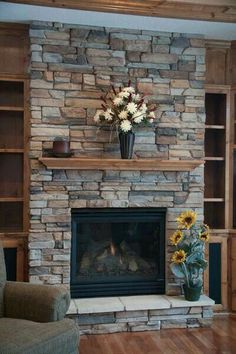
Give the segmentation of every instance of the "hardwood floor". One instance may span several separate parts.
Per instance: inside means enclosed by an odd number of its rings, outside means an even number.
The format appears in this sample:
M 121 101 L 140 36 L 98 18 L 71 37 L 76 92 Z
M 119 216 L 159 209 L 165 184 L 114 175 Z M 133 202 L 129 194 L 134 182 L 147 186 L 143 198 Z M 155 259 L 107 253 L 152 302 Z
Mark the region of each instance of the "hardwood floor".
M 157 354 L 161 353 L 170 354 L 221 354 L 236 354 L 236 316 L 231 318 L 225 317 L 219 317 L 215 319 L 212 328 L 188 329 L 173 329 L 150 332 L 122 333 L 99 335 L 82 336 L 80 340 L 80 354 Z

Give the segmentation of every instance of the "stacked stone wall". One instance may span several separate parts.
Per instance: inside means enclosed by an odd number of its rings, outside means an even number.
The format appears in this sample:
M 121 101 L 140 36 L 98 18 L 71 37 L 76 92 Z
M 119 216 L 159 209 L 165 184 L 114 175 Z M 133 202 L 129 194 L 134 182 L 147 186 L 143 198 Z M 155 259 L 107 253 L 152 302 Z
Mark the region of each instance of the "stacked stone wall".
M 205 57 L 204 40 L 198 36 L 174 33 L 164 33 L 149 31 L 70 25 L 58 23 L 33 22 L 30 29 L 31 54 L 30 85 L 31 130 L 30 147 L 31 174 L 29 255 L 30 281 L 49 284 L 62 283 L 69 286 L 70 276 L 71 220 L 71 208 L 138 207 L 167 207 L 167 222 L 166 239 L 175 227 L 175 218 L 184 209 L 194 208 L 198 212 L 200 221 L 203 217 L 203 166 L 189 172 L 100 171 L 56 170 L 47 170 L 37 159 L 43 155 L 49 156 L 55 137 L 69 138 L 74 156 L 119 157 L 119 146 L 116 134 L 111 134 L 109 127 L 100 129 L 94 124 L 93 116 L 101 104 L 100 97 L 103 90 L 109 89 L 112 83 L 116 86 L 125 85 L 129 82 L 158 106 L 156 123 L 151 127 L 137 129 L 134 158 L 187 159 L 198 159 L 204 157 L 204 125 L 205 121 L 204 100 Z M 176 295 L 179 291 L 179 286 L 170 274 L 168 267 L 169 255 L 172 250 L 167 240 L 166 256 L 167 260 L 167 282 L 166 293 Z

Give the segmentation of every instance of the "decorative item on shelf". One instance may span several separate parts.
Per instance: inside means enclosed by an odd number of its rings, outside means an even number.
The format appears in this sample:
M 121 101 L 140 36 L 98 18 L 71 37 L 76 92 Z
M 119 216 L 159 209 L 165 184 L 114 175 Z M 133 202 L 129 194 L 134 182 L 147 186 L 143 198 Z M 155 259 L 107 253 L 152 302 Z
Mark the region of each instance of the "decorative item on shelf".
M 121 156 L 122 159 L 132 159 L 134 141 L 135 141 L 134 129 L 137 125 L 144 124 L 153 123 L 155 116 L 156 105 L 149 105 L 145 97 L 136 92 L 135 88 L 131 87 L 129 82 L 127 87 L 117 89 L 113 86 L 105 95 L 101 97 L 103 102 L 102 106 L 102 110 L 97 110 L 94 120 L 96 123 L 109 124 L 119 132 L 119 136 Z
M 69 157 L 73 155 L 73 154 L 70 149 L 70 143 L 68 139 L 67 138 L 57 137 L 53 142 L 53 148 L 52 150 L 53 156 L 58 157 Z
M 135 134 L 131 131 L 126 132 L 128 133 L 119 132 L 120 151 L 122 160 L 123 159 L 131 159 L 133 154 L 133 149 L 135 138 Z
M 205 224 L 196 224 L 197 215 L 195 211 L 189 210 L 181 213 L 177 219 L 178 228 L 170 238 L 171 244 L 176 247 L 176 250 L 172 256 L 171 261 L 172 262 L 170 266 L 172 273 L 183 281 L 183 287 L 185 299 L 189 301 L 195 301 L 199 300 L 203 283 L 203 270 L 205 270 L 207 266 L 207 262 L 205 258 L 205 243 L 209 241 L 209 227 Z

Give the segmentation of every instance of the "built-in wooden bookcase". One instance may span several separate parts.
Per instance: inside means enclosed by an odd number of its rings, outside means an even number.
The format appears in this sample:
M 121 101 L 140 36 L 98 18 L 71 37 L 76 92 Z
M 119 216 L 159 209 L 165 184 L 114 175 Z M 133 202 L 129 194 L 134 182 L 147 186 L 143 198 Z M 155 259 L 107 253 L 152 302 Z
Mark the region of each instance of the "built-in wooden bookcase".
M 236 65 L 235 61 L 236 47 L 234 42 L 220 41 L 210 41 L 206 43 L 206 82 L 205 89 L 206 93 L 205 98 L 206 109 L 205 144 L 205 167 L 204 178 L 205 182 L 204 203 L 204 210 L 205 222 L 211 227 L 211 234 L 208 257 L 210 266 L 206 273 L 205 280 L 205 289 L 208 294 L 215 297 L 218 310 L 227 309 L 236 310 L 236 278 L 233 270 L 236 264 L 236 255 L 231 251 L 236 249 L 236 201 L 236 167 L 234 161 L 234 155 L 236 161 L 236 108 L 235 101 Z M 214 274 L 210 273 L 214 270 Z
M 6 79 L 5 75 L 4 77 L 0 77 L 0 164 L 2 172 L 0 175 L 0 233 L 23 232 L 28 232 L 27 216 L 28 192 L 26 189 L 28 185 L 26 178 L 28 178 L 25 169 L 26 163 L 28 158 L 27 153 L 27 119 L 25 110 L 25 106 L 27 87 L 27 80 L 19 79 Z
M 10 25 L 0 24 L 0 49 L 1 53 L 0 60 L 0 172 L 0 239 L 7 252 L 16 258 L 14 262 L 16 268 L 14 273 L 17 280 L 26 280 L 26 261 L 27 239 L 29 226 L 28 207 L 29 194 L 28 190 L 29 186 L 28 149 L 28 96 L 29 98 L 27 68 L 28 64 L 27 57 L 28 27 L 20 25 Z
M 227 111 L 226 106 L 228 90 L 217 85 L 206 85 L 205 106 L 206 106 L 205 145 L 205 167 L 204 171 L 205 189 L 204 201 L 205 221 L 213 229 L 225 229 L 225 215 L 226 209 L 225 205 L 226 197 L 226 186 L 225 188 L 226 180 L 225 176 L 226 156 L 226 139 Z

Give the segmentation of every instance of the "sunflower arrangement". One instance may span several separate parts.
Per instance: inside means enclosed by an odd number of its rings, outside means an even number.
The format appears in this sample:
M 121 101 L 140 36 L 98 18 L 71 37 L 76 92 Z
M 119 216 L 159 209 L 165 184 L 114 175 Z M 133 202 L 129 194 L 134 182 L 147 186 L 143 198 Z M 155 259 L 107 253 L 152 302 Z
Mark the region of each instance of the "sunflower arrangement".
M 117 89 L 112 85 L 111 90 L 101 97 L 102 102 L 102 109 L 97 111 L 94 117 L 94 120 L 96 123 L 109 124 L 112 126 L 117 128 L 119 132 L 127 133 L 131 131 L 136 126 L 142 123 L 142 124 L 153 123 L 155 118 L 155 114 L 156 106 L 148 104 L 145 97 L 137 92 L 130 84 L 130 81 L 127 87 L 120 87 Z
M 170 268 L 175 276 L 182 279 L 185 285 L 189 288 L 197 288 L 202 287 L 203 281 L 202 277 L 203 275 L 203 271 L 207 266 L 207 262 L 204 255 L 205 243 L 209 241 L 209 227 L 205 224 L 196 225 L 197 217 L 196 212 L 189 210 L 181 213 L 176 220 L 178 228 L 170 237 L 170 242 L 176 249 L 172 256 Z

